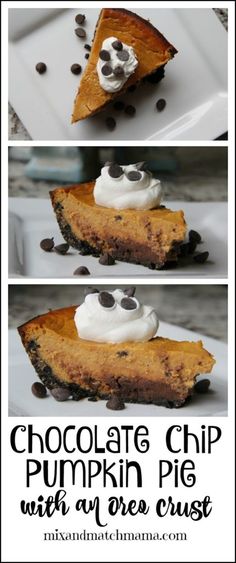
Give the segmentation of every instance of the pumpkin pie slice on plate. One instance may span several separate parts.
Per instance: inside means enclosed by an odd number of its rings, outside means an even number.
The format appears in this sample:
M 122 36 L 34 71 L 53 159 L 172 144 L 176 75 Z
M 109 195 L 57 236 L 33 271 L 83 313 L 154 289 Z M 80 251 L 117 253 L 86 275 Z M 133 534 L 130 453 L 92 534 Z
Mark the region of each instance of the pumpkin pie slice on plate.
M 98 112 L 119 95 L 123 94 L 129 87 L 135 85 L 148 76 L 152 75 L 159 69 L 163 70 L 168 61 L 178 52 L 150 22 L 127 10 L 114 8 L 106 8 L 101 10 L 97 24 L 90 54 L 86 68 L 81 78 L 80 85 L 74 104 L 72 123 L 86 118 Z
M 157 336 L 158 324 L 157 314 L 152 307 L 140 303 L 134 296 L 134 288 L 105 292 L 90 288 L 83 304 L 78 307 L 71 307 L 49 312 L 26 323 L 18 329 L 24 346 L 35 369 L 44 385 L 49 389 L 60 387 L 68 389 L 72 398 L 77 400 L 86 397 L 107 399 L 118 395 L 124 402 L 149 403 L 171 407 L 181 407 L 192 393 L 197 375 L 210 373 L 215 362 L 212 355 L 204 349 L 202 342 L 184 342 L 172 340 Z

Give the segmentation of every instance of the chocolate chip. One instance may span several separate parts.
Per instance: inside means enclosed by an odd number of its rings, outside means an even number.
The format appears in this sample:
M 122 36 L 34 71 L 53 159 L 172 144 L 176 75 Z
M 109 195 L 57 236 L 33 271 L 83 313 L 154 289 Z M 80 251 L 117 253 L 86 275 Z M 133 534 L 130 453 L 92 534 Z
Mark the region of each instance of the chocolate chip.
M 84 49 L 88 50 L 90 53 L 91 49 L 91 46 L 89 44 L 85 44 L 84 47 Z
M 163 99 L 159 99 L 156 103 L 156 108 L 158 111 L 162 111 L 165 107 L 166 105 L 166 101 Z
M 196 244 L 196 245 L 200 243 L 201 241 L 201 236 L 198 232 L 194 230 L 190 230 L 189 233 L 189 241 L 197 243 Z
M 202 379 L 204 380 L 200 380 L 195 383 L 194 390 L 198 393 L 202 394 L 207 392 L 209 389 L 210 383 L 211 383 L 209 379 Z
M 58 402 L 62 402 L 68 400 L 71 395 L 71 393 L 68 389 L 61 387 L 58 386 L 50 390 L 50 392 L 54 399 L 58 401 Z
M 134 296 L 136 291 L 136 287 L 132 286 L 133 287 L 130 287 L 124 290 L 125 295 L 129 297 L 133 297 Z
M 75 29 L 75 34 L 80 38 L 84 38 L 86 37 L 86 33 L 84 29 L 79 27 Z
M 104 49 L 102 49 L 99 54 L 99 58 L 104 61 L 110 61 L 110 55 L 109 51 L 108 51 Z
M 107 64 L 106 64 L 102 66 L 101 71 L 104 76 L 108 76 L 112 74 L 112 69 L 111 65 Z
M 128 356 L 128 352 L 123 350 L 124 351 L 118 351 L 117 354 L 118 357 L 124 357 Z
M 106 308 L 110 308 L 114 306 L 115 302 L 115 300 L 112 294 L 108 292 L 104 291 L 103 291 L 99 293 L 98 299 L 101 305 Z
M 98 398 L 95 396 L 90 396 L 89 398 L 88 396 L 88 401 L 91 402 L 97 402 Z
M 85 15 L 79 14 L 77 16 L 76 14 L 75 20 L 78 25 L 82 25 L 84 22 L 86 18 Z
M 89 55 L 90 57 L 89 53 L 86 53 L 85 55 L 85 59 L 89 59 Z
M 123 400 L 119 397 L 115 395 L 112 395 L 109 399 L 106 404 L 106 407 L 111 410 L 122 410 L 125 408 L 125 404 Z
M 40 63 L 37 63 L 35 67 L 36 71 L 40 74 L 42 74 L 46 72 L 47 68 L 46 64 L 42 62 L 38 62 Z
M 74 63 L 71 67 L 70 69 L 73 74 L 78 75 L 81 73 L 82 69 L 81 65 L 79 64 Z
M 197 243 L 193 241 L 190 241 L 189 244 L 189 254 L 194 254 L 195 251 L 197 246 Z
M 181 244 L 179 248 L 180 252 L 180 256 L 184 257 L 188 255 L 189 255 L 190 243 L 183 243 L 185 244 Z
M 47 394 L 47 390 L 45 386 L 41 383 L 40 382 L 36 382 L 31 386 L 31 390 L 33 394 L 34 395 L 38 398 L 45 398 Z
M 131 93 L 135 91 L 137 87 L 135 84 L 134 85 L 130 85 L 127 90 L 127 91 Z
M 122 51 L 123 47 L 123 45 L 121 41 L 117 40 L 113 42 L 112 45 L 113 49 L 115 49 L 117 51 Z
M 193 257 L 193 258 L 196 263 L 200 263 L 201 264 L 206 262 L 209 256 L 209 252 L 207 251 L 200 253 Z
M 69 244 L 65 243 L 58 245 L 54 247 L 56 252 L 59 254 L 64 255 L 68 252 L 69 248 Z
M 40 243 L 40 246 L 44 251 L 49 252 L 54 248 L 54 238 L 45 238 L 47 239 L 43 239 Z
M 109 166 L 108 171 L 109 176 L 113 178 L 119 178 L 123 173 L 123 169 L 118 164 L 114 163 L 113 164 Z
M 52 370 L 50 366 L 46 365 L 43 368 L 43 374 L 47 376 L 48 377 L 52 375 Z
M 114 217 L 115 221 L 119 221 L 122 220 L 122 216 L 121 215 L 117 215 L 115 216 Z
M 107 253 L 104 253 L 104 254 L 100 256 L 99 261 L 100 264 L 109 266 L 110 265 L 114 265 L 115 263 L 115 261 L 113 257 Z
M 30 351 L 35 351 L 39 348 L 40 348 L 39 344 L 35 341 L 34 340 L 30 340 L 27 346 L 27 350 Z
M 137 181 L 141 179 L 142 178 L 142 174 L 138 171 L 131 171 L 127 173 L 127 178 L 131 181 Z
M 120 111 L 122 111 L 125 107 L 125 103 L 122 101 L 116 101 L 113 106 L 115 110 Z
M 108 130 L 112 131 L 114 130 L 116 126 L 116 122 L 114 118 L 112 117 L 107 117 L 105 122 L 108 129 Z
M 114 75 L 118 77 L 122 77 L 124 76 L 124 72 L 123 68 L 119 65 L 117 66 L 113 69 L 113 71 Z
M 173 407 L 176 408 L 180 408 L 184 406 L 185 402 L 185 400 L 181 399 L 173 401 Z
M 128 115 L 132 117 L 134 116 L 136 112 L 136 108 L 135 107 L 131 105 L 127 105 L 125 109 L 125 113 Z
M 90 294 L 94 294 L 99 293 L 99 290 L 90 286 L 88 286 L 88 287 L 84 289 L 84 293 L 85 297 Z
M 116 55 L 118 58 L 120 60 L 125 62 L 126 60 L 127 62 L 129 58 L 129 54 L 127 50 L 121 49 L 123 50 L 118 51 Z
M 73 275 L 90 275 L 90 272 L 87 267 L 83 266 L 78 267 L 74 272 Z
M 128 297 L 124 297 L 123 299 L 122 297 L 121 304 L 120 302 L 121 307 L 127 310 L 133 310 L 137 308 L 137 304 L 132 298 Z

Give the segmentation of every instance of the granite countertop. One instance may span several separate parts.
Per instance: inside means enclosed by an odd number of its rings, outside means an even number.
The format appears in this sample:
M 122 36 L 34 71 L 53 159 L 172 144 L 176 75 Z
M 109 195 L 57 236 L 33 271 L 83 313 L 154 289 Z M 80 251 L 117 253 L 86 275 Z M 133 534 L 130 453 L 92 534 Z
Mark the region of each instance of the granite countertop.
M 20 119 L 18 117 L 11 105 L 9 103 L 8 108 L 8 122 L 9 140 L 31 140 L 31 138 Z M 228 9 L 213 9 L 226 30 L 228 30 Z
M 225 342 L 227 341 L 227 286 L 223 285 L 177 285 L 143 286 L 137 286 L 136 296 L 144 303 L 153 305 L 157 311 L 160 320 L 183 327 L 190 330 L 199 332 Z M 22 285 L 9 287 L 9 328 L 15 328 L 35 316 L 45 313 L 49 310 L 80 303 L 83 299 L 84 286 L 79 285 L 67 286 L 52 285 L 44 286 L 31 286 Z M 103 285 L 99 285 L 98 289 L 108 289 Z M 115 286 L 109 285 L 109 289 L 115 289 Z

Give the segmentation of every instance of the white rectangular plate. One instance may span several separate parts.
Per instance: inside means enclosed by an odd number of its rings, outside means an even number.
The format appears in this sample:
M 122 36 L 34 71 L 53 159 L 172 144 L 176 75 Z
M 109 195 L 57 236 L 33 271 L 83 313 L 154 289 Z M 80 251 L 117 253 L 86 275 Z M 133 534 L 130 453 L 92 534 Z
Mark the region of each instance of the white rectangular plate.
M 193 341 L 202 340 L 206 349 L 213 354 L 216 360 L 212 375 L 210 378 L 212 382 L 209 392 L 205 394 L 195 394 L 190 403 L 180 409 L 168 409 L 151 405 L 127 404 L 123 411 L 111 411 L 106 408 L 106 401 L 101 400 L 95 403 L 84 399 L 78 402 L 69 400 L 63 403 L 58 403 L 49 395 L 44 399 L 39 399 L 32 395 L 31 388 L 32 383 L 37 380 L 37 376 L 26 354 L 16 330 L 10 329 L 9 334 L 9 415 L 14 416 L 99 416 L 115 417 L 140 416 L 180 417 L 191 416 L 227 416 L 227 345 L 219 341 L 176 326 L 161 322 L 158 335 L 178 340 L 188 340 Z
M 36 10 L 10 9 L 9 60 L 9 99 L 33 140 L 142 140 L 146 139 L 159 140 L 212 140 L 227 130 L 227 34 L 212 9 L 154 9 L 146 8 L 133 10 L 153 23 L 178 50 L 178 54 L 167 64 L 165 78 L 156 86 L 145 84 L 132 93 L 125 95 L 126 101 L 136 106 L 136 116 L 132 119 L 116 111 L 117 127 L 112 133 L 108 131 L 105 124 L 105 117 L 115 113 L 110 107 L 103 113 L 73 125 L 70 124 L 73 103 L 79 83 L 80 77 L 73 75 L 70 70 L 71 64 L 78 62 L 84 69 L 86 62 L 84 44 L 74 33 L 76 26 L 74 19 L 78 9 L 54 10 L 56 16 L 52 18 L 52 10 Z M 79 10 L 86 14 L 86 43 L 91 43 L 99 11 L 92 8 L 83 9 L 81 4 Z M 43 75 L 39 75 L 35 70 L 35 65 L 40 61 L 46 62 L 48 71 Z M 159 98 L 164 98 L 167 103 L 165 110 L 158 113 L 154 105 Z
M 142 266 L 117 261 L 114 266 L 103 266 L 99 264 L 98 259 L 91 256 L 81 256 L 74 248 L 65 256 L 59 255 L 55 252 L 49 254 L 41 249 L 39 243 L 43 238 L 54 237 L 55 245 L 64 242 L 55 218 L 50 201 L 45 199 L 17 198 L 9 198 L 9 277 L 16 277 L 20 276 L 34 278 L 60 278 L 73 277 L 74 270 L 82 265 L 88 268 L 92 277 L 138 277 L 142 278 L 185 277 L 227 277 L 227 204 L 220 202 L 209 202 L 205 203 L 193 202 L 166 202 L 167 206 L 174 210 L 183 209 L 189 229 L 200 231 L 204 242 L 197 247 L 200 252 L 208 250 L 210 254 L 209 259 L 205 264 L 199 264 L 193 263 L 184 267 L 179 266 L 171 270 L 154 271 Z

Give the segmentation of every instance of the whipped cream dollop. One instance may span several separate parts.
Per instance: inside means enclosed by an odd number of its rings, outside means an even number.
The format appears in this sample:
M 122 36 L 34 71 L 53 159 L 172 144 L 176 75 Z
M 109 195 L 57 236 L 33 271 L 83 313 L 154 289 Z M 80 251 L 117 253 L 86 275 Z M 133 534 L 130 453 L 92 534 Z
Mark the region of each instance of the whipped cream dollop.
M 104 166 L 101 171 L 101 175 L 96 179 L 94 190 L 94 197 L 96 204 L 105 207 L 117 209 L 135 209 L 146 210 L 159 207 L 162 199 L 162 188 L 160 180 L 153 177 L 151 172 L 139 169 L 143 163 L 132 164 L 125 166 L 112 163 Z
M 128 79 L 135 71 L 138 65 L 138 61 L 133 48 L 114 37 L 109 37 L 103 41 L 102 47 L 100 51 L 96 69 L 97 69 L 100 86 L 107 92 L 111 93 L 118 92 L 123 86 Z
M 158 329 L 159 323 L 156 312 L 151 306 L 143 305 L 133 296 L 129 298 L 126 293 L 120 289 L 115 289 L 117 290 L 108 292 L 104 291 L 86 295 L 84 303 L 77 308 L 74 319 L 78 334 L 81 339 L 99 342 L 116 343 L 121 343 L 133 341 L 140 341 L 144 342 L 153 338 L 156 334 Z

